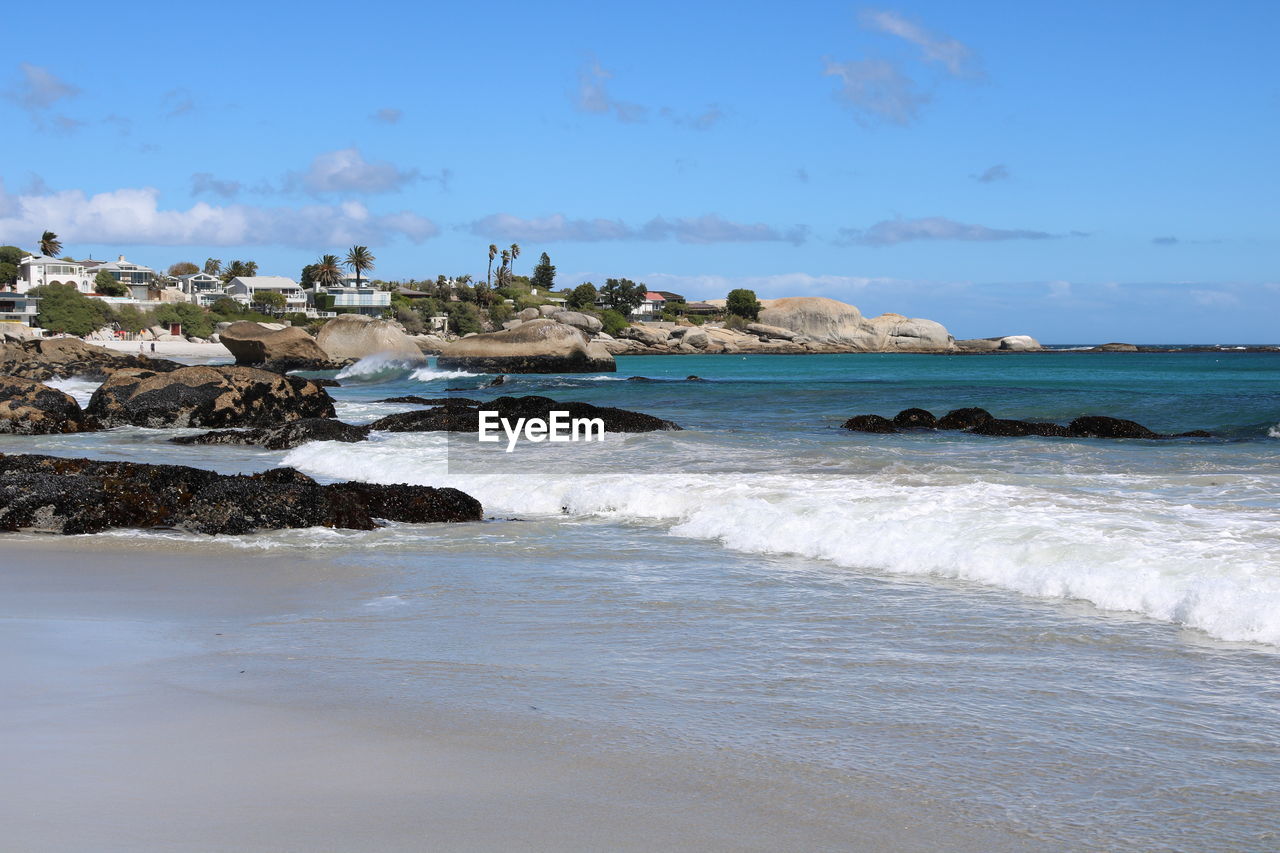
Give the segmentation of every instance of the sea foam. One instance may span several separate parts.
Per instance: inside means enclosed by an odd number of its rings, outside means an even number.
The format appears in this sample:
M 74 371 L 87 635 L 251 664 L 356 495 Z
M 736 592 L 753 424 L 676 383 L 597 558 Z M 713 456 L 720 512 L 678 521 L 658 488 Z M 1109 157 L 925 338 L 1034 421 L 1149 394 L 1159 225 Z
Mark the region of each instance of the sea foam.
M 660 526 L 672 535 L 714 540 L 738 552 L 799 555 L 846 568 L 960 579 L 1040 597 L 1080 599 L 1104 609 L 1129 612 L 1198 629 L 1220 639 L 1280 645 L 1280 533 L 1271 511 L 1256 506 L 1194 505 L 1150 491 L 1138 494 L 1073 491 L 973 478 L 907 476 L 889 471 L 857 477 L 808 472 L 753 474 L 649 473 L 612 468 L 569 476 L 553 466 L 491 474 L 451 473 L 447 467 L 447 441 L 437 435 L 359 445 L 310 444 L 291 451 L 282 462 L 315 476 L 389 483 L 409 482 L 461 488 L 482 501 L 488 514 L 593 516 Z

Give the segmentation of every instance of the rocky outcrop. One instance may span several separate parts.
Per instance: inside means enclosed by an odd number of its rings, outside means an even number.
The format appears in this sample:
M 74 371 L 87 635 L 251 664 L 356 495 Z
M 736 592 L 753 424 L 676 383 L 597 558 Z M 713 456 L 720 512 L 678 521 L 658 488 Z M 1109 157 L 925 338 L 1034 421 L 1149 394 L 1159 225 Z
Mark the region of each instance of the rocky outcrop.
M 0 376 L 0 433 L 29 435 L 79 433 L 97 428 L 84 415 L 77 401 L 69 395 L 33 380 L 9 376 Z
M 322 386 L 309 380 L 242 366 L 191 366 L 163 374 L 142 370 L 123 370 L 113 373 L 93 395 L 85 412 L 105 426 L 131 425 L 156 428 L 179 427 L 245 427 L 270 426 L 304 418 L 329 418 L 334 416 L 333 400 Z
M 810 340 L 822 345 L 856 351 L 944 352 L 954 349 L 952 338 L 942 325 L 933 321 L 889 313 L 873 318 L 864 317 L 856 306 L 823 297 L 791 297 L 764 301 L 758 325 L 789 330 L 795 334 L 786 340 Z M 760 331 L 766 337 L 782 337 L 771 331 Z
M 604 423 L 606 432 L 632 433 L 682 429 L 674 422 L 646 414 L 610 407 L 598 407 L 587 403 L 558 401 L 539 396 L 503 397 L 476 406 L 464 405 L 459 401 L 450 399 L 448 404 L 427 410 L 394 414 L 383 418 L 370 425 L 373 430 L 395 432 L 441 431 L 460 432 L 475 432 L 479 430 L 479 411 L 494 411 L 501 418 L 513 424 L 521 418 L 548 418 L 551 411 L 565 411 L 570 418 L 600 418 Z
M 579 329 L 548 319 L 536 319 L 524 322 L 516 328 L 493 333 L 473 335 L 447 345 L 438 358 L 438 366 L 447 369 L 460 369 L 484 373 L 545 373 L 612 372 L 617 368 L 612 356 L 602 344 L 590 345 L 588 339 Z
M 120 369 L 144 369 L 155 372 L 167 372 L 183 367 L 178 362 L 127 354 L 88 344 L 76 338 L 49 338 L 0 345 L 0 375 L 17 376 L 42 382 L 50 379 L 80 377 L 95 379 L 103 379 Z
M 319 526 L 365 530 L 379 527 L 379 519 L 409 523 L 477 521 L 482 519 L 481 503 L 457 489 L 353 483 L 322 485 L 293 469 L 283 468 L 249 476 L 230 476 L 183 466 L 111 462 L 43 456 L 0 454 L 0 532 L 26 530 L 70 535 L 94 533 L 117 528 L 174 529 L 203 534 L 246 534 L 259 531 Z
M 358 359 L 380 354 L 409 363 L 425 363 L 423 351 L 398 325 L 388 321 L 360 315 L 344 314 L 327 322 L 319 331 L 316 342 L 328 357 L 333 360 Z
M 261 446 L 269 450 L 291 449 L 306 443 L 316 441 L 335 441 L 351 443 L 366 440 L 370 431 L 369 427 L 346 424 L 331 418 L 306 418 L 271 427 L 241 430 L 218 430 L 190 436 L 182 436 L 169 439 L 172 443 L 184 445 L 240 445 Z
M 955 344 L 956 348 L 963 352 L 1018 352 L 1039 351 L 1043 349 L 1040 343 L 1031 336 L 1023 335 L 1012 335 L 999 337 L 957 340 Z
M 1212 437 L 1211 433 L 1200 430 L 1176 434 L 1159 434 L 1133 421 L 1104 416 L 1086 416 L 1075 419 L 1067 426 L 1049 422 L 1029 421 L 996 418 L 983 408 L 968 408 L 953 410 L 937 420 L 928 410 L 915 408 L 902 411 L 892 420 L 873 414 L 855 416 L 842 424 L 843 428 L 855 431 L 885 434 L 916 430 L 962 431 L 977 435 L 1005 437 L 1039 436 L 1044 437 L 1161 439 L 1195 437 Z
M 220 332 L 220 341 L 234 356 L 237 364 L 260 366 L 279 372 L 290 370 L 315 370 L 338 369 L 342 364 L 335 364 L 310 335 L 298 327 L 242 321 L 231 324 Z
M 1140 350 L 1135 344 L 1116 342 L 1112 342 L 1093 347 L 1090 351 L 1095 352 L 1136 352 Z
M 559 311 L 551 314 L 549 318 L 560 323 L 572 326 L 590 335 L 601 331 L 603 327 L 601 321 L 596 317 L 573 311 Z
M 35 339 L 38 335 L 36 331 L 27 325 L 16 322 L 4 321 L 0 323 L 0 342 L 23 342 L 29 340 Z

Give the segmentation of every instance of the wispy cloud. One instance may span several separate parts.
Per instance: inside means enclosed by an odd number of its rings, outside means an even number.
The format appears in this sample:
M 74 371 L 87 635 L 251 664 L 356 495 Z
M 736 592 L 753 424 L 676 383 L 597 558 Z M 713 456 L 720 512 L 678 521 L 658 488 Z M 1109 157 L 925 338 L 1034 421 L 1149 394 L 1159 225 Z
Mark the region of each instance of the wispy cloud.
M 921 106 L 930 101 L 930 96 L 918 90 L 914 81 L 903 73 L 894 63 L 881 59 L 856 60 L 842 63 L 828 59 L 823 74 L 839 78 L 841 85 L 836 97 L 862 121 L 878 119 L 899 125 L 908 125 L 917 118 Z
M 578 86 L 574 98 L 576 108 L 585 113 L 601 115 L 610 114 L 623 123 L 633 123 L 645 121 L 649 110 L 642 105 L 617 99 L 610 94 L 607 83 L 613 76 L 612 72 L 602 67 L 596 57 L 590 57 L 579 71 Z
M 417 169 L 402 170 L 390 162 L 365 160 L 358 148 L 354 147 L 318 154 L 306 171 L 288 173 L 283 181 L 286 191 L 300 191 L 314 195 L 337 194 L 373 194 L 397 191 L 422 178 Z
M 933 32 L 893 11 L 865 9 L 859 13 L 859 20 L 865 28 L 882 32 L 898 37 L 918 47 L 924 60 L 928 62 L 941 63 L 952 76 L 968 76 L 975 73 L 973 52 L 963 43 L 953 38 Z
M 982 172 L 972 176 L 975 180 L 981 183 L 991 183 L 1011 179 L 1011 174 L 1007 167 L 1003 164 L 997 164 L 987 168 Z
M 1014 240 L 1035 240 L 1052 239 L 1058 236 L 1047 232 L 1024 229 L 1003 229 L 974 224 L 961 223 L 944 217 L 927 217 L 925 218 L 884 220 L 864 229 L 840 228 L 840 243 L 846 245 L 862 245 L 876 247 L 890 246 L 905 242 L 918 241 L 955 241 L 984 242 Z
M 313 249 L 319 246 L 358 243 L 378 244 L 400 237 L 418 243 L 439 233 L 434 222 L 409 210 L 378 215 L 359 202 L 297 207 L 260 207 L 240 204 L 219 206 L 201 202 L 185 209 L 160 209 L 158 191 L 152 188 L 127 188 L 90 195 L 78 189 L 35 195 L 8 195 L 0 182 L 0 242 L 29 239 L 29 235 L 51 227 L 68 243 L 106 243 L 114 245 L 161 245 L 220 246 L 282 245 Z
M 672 239 L 680 243 L 697 244 L 758 242 L 787 242 L 798 245 L 807 239 L 807 227 L 801 226 L 779 229 L 763 224 L 736 223 L 713 214 L 689 218 L 656 217 L 637 227 L 616 219 L 571 219 L 560 214 L 537 218 L 521 218 L 504 212 L 481 218 L 467 226 L 470 232 L 481 237 L 546 242 L 662 241 Z
M 192 112 L 195 107 L 195 102 L 190 92 L 184 88 L 176 88 L 165 92 L 162 98 L 162 102 L 166 117 L 175 117 Z
M 46 68 L 23 62 L 19 64 L 21 79 L 8 93 L 9 98 L 28 110 L 47 110 L 59 101 L 79 95 L 81 89 L 59 78 Z
M 399 122 L 403 115 L 403 111 L 397 108 L 391 107 L 386 107 L 376 110 L 370 117 L 372 120 L 387 124 L 395 124 Z
M 211 194 L 224 198 L 233 198 L 239 194 L 243 188 L 242 182 L 233 180 L 216 178 L 211 172 L 201 172 L 191 175 L 191 195 Z

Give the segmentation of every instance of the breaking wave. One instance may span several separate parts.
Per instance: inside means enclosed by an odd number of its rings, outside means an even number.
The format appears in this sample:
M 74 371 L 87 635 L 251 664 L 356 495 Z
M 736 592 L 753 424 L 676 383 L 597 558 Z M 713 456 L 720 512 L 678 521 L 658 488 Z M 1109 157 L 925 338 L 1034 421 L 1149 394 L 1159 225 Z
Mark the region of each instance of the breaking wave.
M 564 474 L 554 466 L 492 474 L 449 473 L 443 436 L 416 436 L 360 445 L 307 444 L 290 452 L 282 462 L 317 477 L 454 486 L 480 498 L 489 514 L 593 516 L 663 526 L 671 535 L 720 541 L 727 548 L 749 553 L 798 555 L 849 568 L 960 579 L 1040 597 L 1080 599 L 1107 610 L 1126 611 L 1197 629 L 1224 640 L 1280 645 L 1280 527 L 1271 508 L 1243 505 L 1190 505 L 1176 496 L 1160 498 L 1158 489 L 1134 493 L 1065 492 L 1045 486 L 911 475 L 891 471 L 857 476 L 800 471 L 743 475 L 708 473 L 652 473 L 609 470 Z

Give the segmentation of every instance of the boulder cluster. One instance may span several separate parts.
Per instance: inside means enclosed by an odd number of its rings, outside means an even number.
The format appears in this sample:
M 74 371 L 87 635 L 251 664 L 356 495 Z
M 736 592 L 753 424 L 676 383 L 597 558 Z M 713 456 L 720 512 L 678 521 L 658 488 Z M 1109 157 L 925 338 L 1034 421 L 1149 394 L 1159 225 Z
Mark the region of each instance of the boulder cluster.
M 254 475 L 226 475 L 184 466 L 96 461 L 45 456 L 0 454 L 0 532 L 29 531 L 72 535 L 94 533 L 116 528 L 172 529 L 205 534 L 244 534 L 266 529 L 287 529 L 320 526 L 361 530 L 375 529 L 382 520 L 411 523 L 477 521 L 483 517 L 480 502 L 455 488 L 347 483 L 323 485 L 293 469 L 281 468 Z
M 1106 416 L 1091 415 L 1078 417 L 1065 426 L 1051 422 L 1029 421 L 997 418 L 985 409 L 972 407 L 953 410 L 938 418 L 928 411 L 920 408 L 911 408 L 901 411 L 891 419 L 873 414 L 856 415 L 843 423 L 841 427 L 852 431 L 885 434 L 930 430 L 959 431 L 978 435 L 1008 437 L 1040 436 L 1045 437 L 1159 439 L 1190 437 L 1197 438 L 1212 437 L 1211 433 L 1199 430 L 1171 435 L 1157 433 L 1134 421 Z

